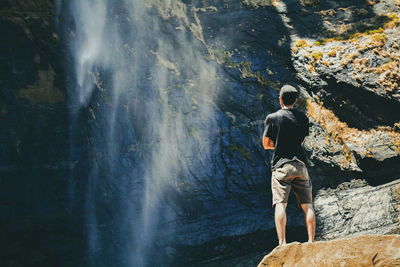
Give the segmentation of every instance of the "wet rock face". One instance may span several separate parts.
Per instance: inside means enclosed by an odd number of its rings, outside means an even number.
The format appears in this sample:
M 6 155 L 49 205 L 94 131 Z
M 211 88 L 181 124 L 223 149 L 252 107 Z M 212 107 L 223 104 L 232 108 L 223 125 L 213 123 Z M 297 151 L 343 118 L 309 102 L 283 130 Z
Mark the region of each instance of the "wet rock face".
M 179 175 L 175 186 L 168 187 L 161 209 L 172 213 L 174 229 L 172 242 L 157 241 L 163 260 L 183 266 L 212 258 L 221 259 L 272 249 L 276 244 L 271 202 L 269 161 L 272 154 L 262 149 L 260 140 L 265 116 L 278 109 L 277 91 L 282 84 L 289 82 L 300 84 L 302 94 L 298 108 L 308 113 L 312 126 L 304 145 L 309 157 L 318 217 L 318 239 L 328 239 L 361 233 L 399 233 L 398 220 L 399 202 L 397 180 L 400 170 L 400 158 L 398 76 L 398 8 L 393 1 L 348 1 L 235 0 L 229 1 L 173 1 L 170 6 L 161 1 L 148 1 L 149 14 L 162 24 L 162 38 L 178 47 L 183 35 L 190 39 L 202 56 L 216 71 L 220 86 L 210 105 L 216 122 L 207 142 L 213 145 L 206 156 L 200 148 L 197 156 L 207 158 L 201 165 L 191 169 L 190 160 L 181 162 L 191 171 Z M 96 90 L 89 106 L 81 110 L 72 124 L 67 103 L 73 78 L 71 53 L 66 46 L 76 33 L 68 14 L 56 30 L 52 1 L 24 1 L 19 3 L 9 0 L 0 3 L 0 97 L 1 147 L 0 180 L 5 187 L 0 194 L 2 220 L 7 228 L 14 225 L 7 239 L 13 241 L 6 257 L 12 262 L 22 248 L 18 244 L 27 243 L 34 249 L 37 239 L 44 236 L 47 244 L 53 244 L 69 235 L 65 253 L 44 244 L 31 252 L 47 256 L 35 259 L 42 264 L 58 260 L 48 255 L 83 255 L 65 260 L 85 262 L 85 250 L 87 234 L 84 222 L 85 206 L 91 166 L 99 166 L 94 192 L 96 207 L 105 245 L 104 254 L 111 261 L 117 259 L 122 243 L 112 239 L 117 235 L 124 239 L 130 226 L 123 208 L 129 201 L 140 203 L 141 199 L 127 199 L 144 184 L 140 178 L 146 173 L 149 147 L 159 145 L 149 133 L 146 114 L 142 112 L 147 100 L 159 93 L 151 87 L 151 78 L 146 68 L 157 60 L 161 70 L 171 73 L 170 96 L 171 111 L 178 106 L 190 123 L 198 94 L 188 91 L 191 75 L 198 69 L 179 65 L 181 59 L 171 62 L 154 53 L 154 39 L 147 40 L 148 50 L 142 50 L 143 68 L 138 71 L 142 88 L 148 98 L 135 99 L 133 94 L 124 96 L 129 101 L 117 108 L 126 115 L 117 120 L 120 150 L 116 158 L 107 154 L 107 147 L 99 129 L 108 125 L 107 114 L 112 110 L 107 93 L 107 72 L 102 71 L 91 77 Z M 304 241 L 306 237 L 302 213 L 291 197 L 288 209 L 288 240 Z M 185 138 L 193 140 L 203 124 L 187 125 Z M 115 7 L 115 19 L 125 26 L 127 14 Z M 377 214 L 363 220 L 371 209 Z M 124 179 L 133 173 L 137 176 L 131 180 Z M 107 168 L 117 170 L 110 175 Z M 362 182 L 349 181 L 361 177 Z

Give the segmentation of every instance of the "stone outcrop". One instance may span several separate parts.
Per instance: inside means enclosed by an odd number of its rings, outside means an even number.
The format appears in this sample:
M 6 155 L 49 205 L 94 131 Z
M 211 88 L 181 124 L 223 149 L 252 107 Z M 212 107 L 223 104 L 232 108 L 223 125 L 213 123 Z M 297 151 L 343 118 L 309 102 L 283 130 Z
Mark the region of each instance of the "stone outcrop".
M 397 112 L 400 98 L 399 89 L 399 74 L 400 50 L 398 44 L 399 19 L 400 15 L 397 2 L 389 1 L 375 1 L 369 4 L 351 3 L 338 7 L 330 1 L 313 5 L 314 14 L 292 16 L 292 20 L 312 19 L 319 15 L 322 23 L 317 25 L 318 31 L 313 35 L 309 33 L 292 38 L 292 58 L 297 77 L 303 84 L 310 97 L 308 101 L 308 114 L 326 131 L 325 140 L 315 141 L 307 146 L 312 150 L 334 151 L 318 157 L 323 159 L 328 155 L 332 156 L 330 162 L 340 168 L 363 173 L 364 178 L 370 181 L 374 180 L 389 181 L 387 177 L 397 176 L 399 171 L 395 166 L 400 166 L 400 137 L 399 128 L 400 116 Z M 333 147 L 342 146 L 339 150 Z
M 314 202 L 317 216 L 317 236 L 319 240 L 326 240 L 349 237 L 354 235 L 379 233 L 382 234 L 400 234 L 400 179 L 386 184 L 375 187 L 369 186 L 365 181 L 359 180 L 355 180 L 342 184 L 339 188 L 333 189 L 320 190 Z
M 309 244 L 305 243 L 302 244 L 297 242 L 291 243 L 285 246 L 277 247 L 260 262 L 258 267 L 269 266 L 267 267 L 284 266 L 291 266 L 295 267 L 310 266 L 322 266 L 320 267 L 341 266 L 400 266 L 400 236 L 396 235 L 381 236 L 379 235 L 372 235 L 368 236 L 362 236 L 339 240 L 331 241 L 322 241 Z

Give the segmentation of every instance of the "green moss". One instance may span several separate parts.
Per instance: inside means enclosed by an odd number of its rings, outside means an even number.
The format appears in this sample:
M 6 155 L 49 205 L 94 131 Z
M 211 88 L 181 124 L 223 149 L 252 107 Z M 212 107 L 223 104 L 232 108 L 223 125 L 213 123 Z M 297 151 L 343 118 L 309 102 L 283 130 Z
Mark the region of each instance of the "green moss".
M 323 56 L 323 53 L 321 52 L 316 52 L 312 54 L 312 58 L 314 61 L 319 60 L 321 60 Z
M 168 104 L 168 107 L 170 111 L 171 111 L 173 116 L 175 117 L 177 113 L 177 112 L 174 106 L 170 104 Z
M 384 25 L 385 28 L 392 28 L 398 26 L 400 23 L 400 19 L 399 19 L 397 14 L 396 13 L 393 13 L 385 15 L 388 19 L 388 20 Z
M 368 31 L 364 32 L 369 35 L 378 33 L 382 33 L 385 31 L 380 27 L 377 29 L 366 30 Z
M 399 25 L 400 21 L 396 13 L 392 13 L 385 15 L 377 16 L 367 22 L 357 23 L 352 26 L 349 30 L 344 33 L 340 34 L 334 31 L 328 31 L 323 33 L 329 38 L 320 39 L 313 44 L 318 46 L 326 44 L 327 42 L 336 41 L 346 41 L 356 39 L 363 36 L 380 34 L 384 35 L 384 29 L 387 29 L 395 27 Z M 383 40 L 383 38 L 380 39 Z
M 304 5 L 313 6 L 320 4 L 320 0 L 300 0 L 301 5 L 306 6 Z
M 212 55 L 209 59 L 215 59 L 219 64 L 223 65 L 228 68 L 235 68 L 239 70 L 241 74 L 241 78 L 255 78 L 261 85 L 266 86 L 275 90 L 279 90 L 280 86 L 278 82 L 272 81 L 262 75 L 260 71 L 253 71 L 251 67 L 252 62 L 248 61 L 243 61 L 236 63 L 231 60 L 233 53 L 228 51 L 221 50 L 215 49 L 217 50 L 212 50 Z
M 386 35 L 384 34 L 376 34 L 372 36 L 371 35 L 371 39 L 375 41 L 382 42 L 383 44 L 386 43 Z
M 326 54 L 330 57 L 332 57 L 336 56 L 337 53 L 336 50 L 332 50 Z
M 307 46 L 307 42 L 304 40 L 300 40 L 296 42 L 295 47 L 299 48 L 303 48 Z
M 183 121 L 184 125 L 186 128 L 188 132 L 190 137 L 194 138 L 196 135 L 196 128 L 188 123 L 184 120 Z
M 264 7 L 271 6 L 275 4 L 275 2 L 277 2 L 280 0 L 242 0 L 242 4 L 247 5 L 245 6 L 251 7 L 255 9 L 262 7 Z
M 236 144 L 234 143 L 229 146 L 229 148 L 230 150 L 238 152 L 245 158 L 250 161 L 252 161 L 251 153 L 247 150 L 247 147 L 243 146 L 240 147 Z
M 112 106 L 112 102 L 110 96 L 108 94 L 102 93 L 101 92 L 100 96 L 105 102 L 108 106 Z
M 258 82 L 264 86 L 270 87 L 271 88 L 275 90 L 279 90 L 279 84 L 278 82 L 274 82 L 268 79 L 262 75 L 260 71 L 253 71 L 251 67 L 251 62 L 249 61 L 243 61 L 238 63 L 237 63 L 232 66 L 238 68 L 241 73 L 241 78 L 255 78 Z
M 178 88 L 183 89 L 183 91 L 184 91 L 186 95 L 190 94 L 190 90 L 189 87 L 186 86 L 182 84 L 179 83 L 175 86 Z

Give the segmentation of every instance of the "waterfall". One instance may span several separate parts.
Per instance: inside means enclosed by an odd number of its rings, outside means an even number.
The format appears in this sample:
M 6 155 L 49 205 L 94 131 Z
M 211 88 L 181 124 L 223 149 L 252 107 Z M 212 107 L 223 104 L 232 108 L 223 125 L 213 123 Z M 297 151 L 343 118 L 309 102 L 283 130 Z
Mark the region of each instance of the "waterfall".
M 174 235 L 179 219 L 185 212 L 180 205 L 191 192 L 191 187 L 197 176 L 208 176 L 207 165 L 211 162 L 210 147 L 214 145 L 213 131 L 216 127 L 217 121 L 213 99 L 217 92 L 216 63 L 207 58 L 208 50 L 204 42 L 195 9 L 179 1 L 151 1 L 133 0 L 127 1 L 99 0 L 57 0 L 57 13 L 69 12 L 73 24 L 64 26 L 73 66 L 70 75 L 74 80 L 69 87 L 69 95 L 72 118 L 82 121 L 84 125 L 77 123 L 72 131 L 83 132 L 88 146 L 86 208 L 88 255 L 93 266 L 149 266 L 154 260 L 163 255 L 173 254 Z M 61 3 L 69 9 L 60 9 Z

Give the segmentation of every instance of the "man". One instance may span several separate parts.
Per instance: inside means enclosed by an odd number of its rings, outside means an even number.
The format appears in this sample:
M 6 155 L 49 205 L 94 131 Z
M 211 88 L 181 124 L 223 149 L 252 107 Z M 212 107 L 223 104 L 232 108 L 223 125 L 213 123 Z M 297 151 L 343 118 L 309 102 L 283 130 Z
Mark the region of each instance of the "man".
M 298 201 L 305 215 L 306 226 L 308 234 L 308 242 L 314 242 L 315 232 L 315 214 L 312 203 L 312 186 L 305 163 L 306 161 L 306 156 L 302 147 L 303 139 L 308 135 L 309 127 L 309 122 L 307 116 L 303 113 L 293 108 L 298 99 L 298 91 L 293 86 L 285 85 L 281 89 L 279 98 L 281 109 L 267 116 L 265 122 L 265 127 L 263 137 L 263 147 L 266 149 L 274 149 L 271 165 L 272 172 L 271 183 L 273 199 L 273 205 L 275 208 L 275 222 L 279 243 L 279 245 L 286 245 L 286 239 L 285 231 L 286 223 L 286 210 L 289 194 L 292 187 Z

